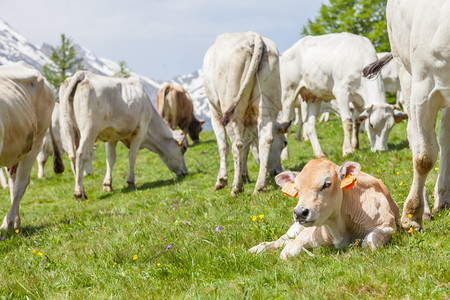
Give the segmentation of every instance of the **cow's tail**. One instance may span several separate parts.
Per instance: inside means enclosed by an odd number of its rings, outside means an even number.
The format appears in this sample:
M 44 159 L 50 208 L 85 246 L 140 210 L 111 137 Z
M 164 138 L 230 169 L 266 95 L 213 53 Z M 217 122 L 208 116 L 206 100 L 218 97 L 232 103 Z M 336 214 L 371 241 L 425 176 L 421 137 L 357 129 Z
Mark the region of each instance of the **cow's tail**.
M 85 79 L 85 72 L 79 71 L 74 74 L 69 80 L 68 85 L 65 90 L 60 89 L 60 107 L 61 117 L 66 120 L 62 122 L 62 126 L 66 136 L 72 137 L 71 140 L 72 145 L 76 150 L 78 147 L 78 138 L 79 140 L 78 131 L 78 126 L 76 122 L 73 105 L 74 94 L 75 94 L 78 84 Z M 70 125 L 66 122 L 70 119 Z
M 164 117 L 164 108 L 166 100 L 166 97 L 170 90 L 170 84 L 167 84 L 161 88 L 158 93 L 157 98 L 157 110 L 159 114 L 163 117 Z
M 240 89 L 233 103 L 229 109 L 222 115 L 220 122 L 222 126 L 226 126 L 230 122 L 233 115 L 237 106 L 242 98 L 244 93 L 247 88 L 249 83 L 253 78 L 257 72 L 259 67 L 260 62 L 263 55 L 264 48 L 264 44 L 261 36 L 257 33 L 253 33 L 254 37 L 254 45 L 252 58 L 250 64 L 248 71 L 244 80 L 240 86 Z
M 372 63 L 366 66 L 363 70 L 363 76 L 369 78 L 367 79 L 372 79 L 377 77 L 381 71 L 384 66 L 390 62 L 393 58 L 393 57 L 392 53 L 389 53 Z
M 54 156 L 54 171 L 56 174 L 60 174 L 64 172 L 65 169 L 64 166 L 61 153 L 58 145 L 55 139 L 52 127 L 52 123 L 49 128 L 50 135 L 53 148 Z

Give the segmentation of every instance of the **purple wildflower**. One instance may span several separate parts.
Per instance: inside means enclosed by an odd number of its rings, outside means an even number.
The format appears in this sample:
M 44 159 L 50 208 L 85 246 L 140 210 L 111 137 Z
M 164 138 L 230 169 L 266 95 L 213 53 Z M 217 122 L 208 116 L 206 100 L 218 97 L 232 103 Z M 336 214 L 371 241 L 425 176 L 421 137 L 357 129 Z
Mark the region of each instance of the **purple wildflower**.
M 6 239 L 6 236 L 2 236 L 1 239 L 2 241 Z
M 214 231 L 217 232 L 223 229 L 222 228 L 221 226 L 217 226 Z
M 166 247 L 165 251 L 169 250 L 171 248 L 171 244 L 168 244 Z
M 118 215 L 119 217 L 121 214 L 121 212 L 119 212 Z
M 43 260 L 41 263 L 43 265 L 47 262 Z
M 231 245 L 231 240 L 229 240 L 228 243 L 228 245 Z

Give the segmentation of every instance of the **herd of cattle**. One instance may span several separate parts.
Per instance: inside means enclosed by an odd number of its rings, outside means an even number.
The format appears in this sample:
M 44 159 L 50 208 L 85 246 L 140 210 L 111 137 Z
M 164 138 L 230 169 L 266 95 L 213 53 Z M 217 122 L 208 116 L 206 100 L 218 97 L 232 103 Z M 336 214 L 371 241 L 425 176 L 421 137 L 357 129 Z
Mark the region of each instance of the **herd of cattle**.
M 283 247 L 282 258 L 297 255 L 303 248 L 327 244 L 343 248 L 358 239 L 371 248 L 376 248 L 386 243 L 399 225 L 406 229 L 421 228 L 423 215 L 429 217 L 425 180 L 437 159 L 439 148 L 435 132 L 437 113 L 442 109 L 439 137 L 441 156 L 439 174 L 434 192 L 434 211 L 450 206 L 450 33 L 450 2 L 441 0 L 430 3 L 424 0 L 405 1 L 389 0 L 387 6 L 387 23 L 392 52 L 378 58 L 373 46 L 367 38 L 348 33 L 339 33 L 304 37 L 280 56 L 274 41 L 253 32 L 221 34 L 206 52 L 203 67 L 204 86 L 211 110 L 211 123 L 217 139 L 220 165 L 215 188 L 220 189 L 229 185 L 226 164 L 229 149 L 227 135 L 230 139 L 234 163 L 234 176 L 231 195 L 242 192 L 244 181 L 248 181 L 247 159 L 250 149 L 260 166 L 254 194 L 265 191 L 267 173 L 278 174 L 275 179 L 286 193 L 299 199 L 294 214 L 294 225 L 278 241 L 261 243 L 249 250 L 255 252 Z M 59 90 L 60 104 L 56 103 L 53 89 L 38 71 L 22 62 L 0 67 L 0 165 L 8 169 L 11 206 L 0 228 L 6 230 L 20 227 L 19 204 L 29 182 L 32 165 L 37 158 L 39 164 L 38 177 L 44 176 L 43 165 L 54 150 L 55 172 L 63 172 L 61 152 L 67 152 L 75 178 L 74 199 L 87 199 L 83 184 L 83 175 L 91 173 L 96 139 L 106 143 L 107 168 L 103 183 L 104 190 L 112 191 L 112 171 L 116 158 L 116 145 L 120 140 L 129 150 L 128 187 L 135 188 L 134 167 L 138 151 L 144 147 L 158 154 L 169 169 L 178 176 L 188 174 L 184 156 L 187 149 L 187 133 L 196 143 L 204 121 L 195 118 L 191 99 L 182 87 L 168 84 L 159 91 L 156 111 L 139 80 L 101 76 L 87 71 L 80 71 L 65 80 Z M 316 133 L 316 121 L 323 100 L 326 104 L 332 100 L 342 121 L 344 136 L 342 155 L 348 155 L 358 148 L 360 126 L 364 121 L 372 151 L 386 151 L 389 132 L 396 123 L 408 118 L 407 133 L 413 156 L 414 177 L 411 189 L 404 206 L 400 223 L 398 207 L 381 181 L 360 171 L 361 166 L 354 161 L 338 166 L 324 158 Z M 298 117 L 318 159 L 310 161 L 301 172 L 282 171 L 280 158 L 287 155 L 287 134 L 296 109 L 302 106 L 305 116 Z M 386 102 L 385 91 L 396 94 L 405 111 Z M 394 61 L 381 77 L 377 75 L 392 58 Z

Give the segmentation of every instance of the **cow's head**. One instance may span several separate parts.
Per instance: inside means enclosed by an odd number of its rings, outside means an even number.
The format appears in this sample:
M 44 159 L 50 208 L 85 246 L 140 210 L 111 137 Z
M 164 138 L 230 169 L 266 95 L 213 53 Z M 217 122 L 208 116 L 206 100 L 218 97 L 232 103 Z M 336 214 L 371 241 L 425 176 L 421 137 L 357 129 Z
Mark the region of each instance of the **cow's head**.
M 341 189 L 341 183 L 348 174 L 352 175 L 355 180 L 362 166 L 355 162 L 346 162 L 340 167 L 326 159 L 316 159 L 307 163 L 301 172 L 286 171 L 276 176 L 275 180 L 278 185 L 284 188 L 288 184 L 293 184 L 295 189 L 298 194 L 298 203 L 294 210 L 294 220 L 307 227 L 314 226 L 320 226 L 327 222 L 327 220 L 332 219 L 336 214 L 340 214 L 343 197 L 343 189 Z
M 360 123 L 366 120 L 366 129 L 371 145 L 371 151 L 387 151 L 388 149 L 387 143 L 390 131 L 396 123 L 400 123 L 403 119 L 407 119 L 407 114 L 400 111 L 397 106 L 388 104 L 376 105 L 369 105 L 365 106 L 364 110 L 358 117 L 356 121 Z
M 269 156 L 268 167 L 268 171 L 270 174 L 277 175 L 283 171 L 281 164 L 281 154 L 282 150 L 286 147 L 288 143 L 287 138 L 285 133 L 287 133 L 291 124 L 291 121 L 283 123 L 276 123 L 273 130 L 273 136 L 274 138 L 272 143 L 271 150 Z
M 173 138 L 171 143 L 173 144 L 161 154 L 161 158 L 168 168 L 178 176 L 186 175 L 188 173 L 187 168 L 185 163 L 184 154 L 187 150 L 187 144 L 186 135 L 180 130 L 172 131 Z
M 205 121 L 201 119 L 199 120 L 198 120 L 195 118 L 194 117 L 190 123 L 188 130 L 190 137 L 194 143 L 198 143 L 199 141 L 199 134 L 202 130 L 202 125 L 203 125 Z

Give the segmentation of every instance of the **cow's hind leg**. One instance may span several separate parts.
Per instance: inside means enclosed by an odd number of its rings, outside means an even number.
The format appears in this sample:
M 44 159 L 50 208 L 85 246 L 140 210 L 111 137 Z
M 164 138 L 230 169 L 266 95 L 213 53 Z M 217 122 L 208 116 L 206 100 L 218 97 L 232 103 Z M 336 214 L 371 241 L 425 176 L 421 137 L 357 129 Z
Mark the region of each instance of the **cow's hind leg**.
M 270 152 L 274 138 L 273 135 L 274 118 L 268 115 L 262 115 L 260 120 L 258 123 L 258 134 L 259 138 L 258 142 L 260 163 L 258 176 L 254 190 L 254 194 L 264 191 L 266 188 L 266 179 Z
M 318 158 L 325 157 L 317 137 L 316 120 L 319 113 L 322 100 L 318 99 L 314 101 L 309 101 L 307 104 L 307 114 L 304 126 L 304 131 L 305 129 L 311 143 L 312 149 L 313 147 L 314 156 Z
M 440 152 L 440 162 L 438 179 L 437 179 L 434 191 L 434 197 L 435 199 L 434 204 L 433 213 L 435 213 L 439 210 L 449 208 L 450 206 L 450 138 L 450 107 L 442 110 L 441 124 L 439 132 Z
M 245 163 L 244 155 L 248 153 L 251 140 L 250 138 L 246 138 L 244 130 L 239 128 L 239 127 L 236 123 L 232 123 L 228 125 L 228 133 L 232 142 L 232 151 L 234 162 L 234 175 L 232 187 L 231 196 L 235 196 L 239 193 L 243 192 L 243 181 L 244 161 Z M 260 157 L 260 164 L 261 162 L 261 155 Z
M 363 242 L 362 245 L 364 247 L 369 247 L 372 249 L 376 249 L 384 245 L 390 240 L 393 235 L 395 231 L 395 229 L 391 227 L 379 227 L 377 228 L 376 228 L 365 237 Z
M 74 194 L 75 200 L 83 199 L 87 199 L 83 184 L 83 176 L 86 163 L 89 161 L 90 152 L 91 152 L 94 146 L 96 137 L 96 133 L 92 130 L 88 131 L 82 131 L 81 135 L 80 144 L 76 152 L 76 159 L 75 168 L 76 172 L 75 179 L 75 187 Z
M 435 133 L 435 122 L 437 115 L 437 108 L 431 103 L 436 101 L 436 92 L 432 94 L 428 100 L 429 91 L 426 87 L 426 83 L 421 81 L 421 84 L 417 84 L 412 88 L 416 88 L 411 94 L 411 102 L 409 108 L 409 119 L 407 129 L 410 146 L 412 152 L 414 173 L 413 180 L 409 194 L 404 204 L 401 221 L 403 229 L 408 231 L 412 228 L 422 229 L 422 217 L 424 210 L 424 205 L 423 190 L 425 186 L 425 181 L 428 174 L 436 162 L 438 154 L 438 148 L 437 139 Z
M 227 139 L 227 135 L 224 127 L 219 123 L 218 118 L 213 114 L 211 118 L 211 123 L 216 137 L 219 155 L 220 161 L 220 166 L 215 186 L 215 190 L 218 190 L 227 187 L 228 183 L 228 179 L 226 162 L 229 150 Z
M 105 175 L 103 182 L 103 190 L 104 190 L 108 192 L 112 192 L 113 191 L 112 184 L 112 173 L 114 165 L 116 161 L 116 147 L 118 142 L 116 141 L 112 141 L 114 142 L 107 142 L 105 143 L 106 155 L 106 163 L 107 167 Z
M 9 182 L 10 191 L 11 205 L 10 209 L 4 219 L 0 230 L 10 230 L 14 228 L 18 228 L 20 224 L 19 205 L 22 198 L 30 181 L 30 173 L 37 155 L 40 149 L 43 137 L 41 137 L 40 142 L 36 142 L 33 146 L 32 150 L 29 153 L 17 166 L 16 170 L 12 169 L 9 176 L 10 184 Z

